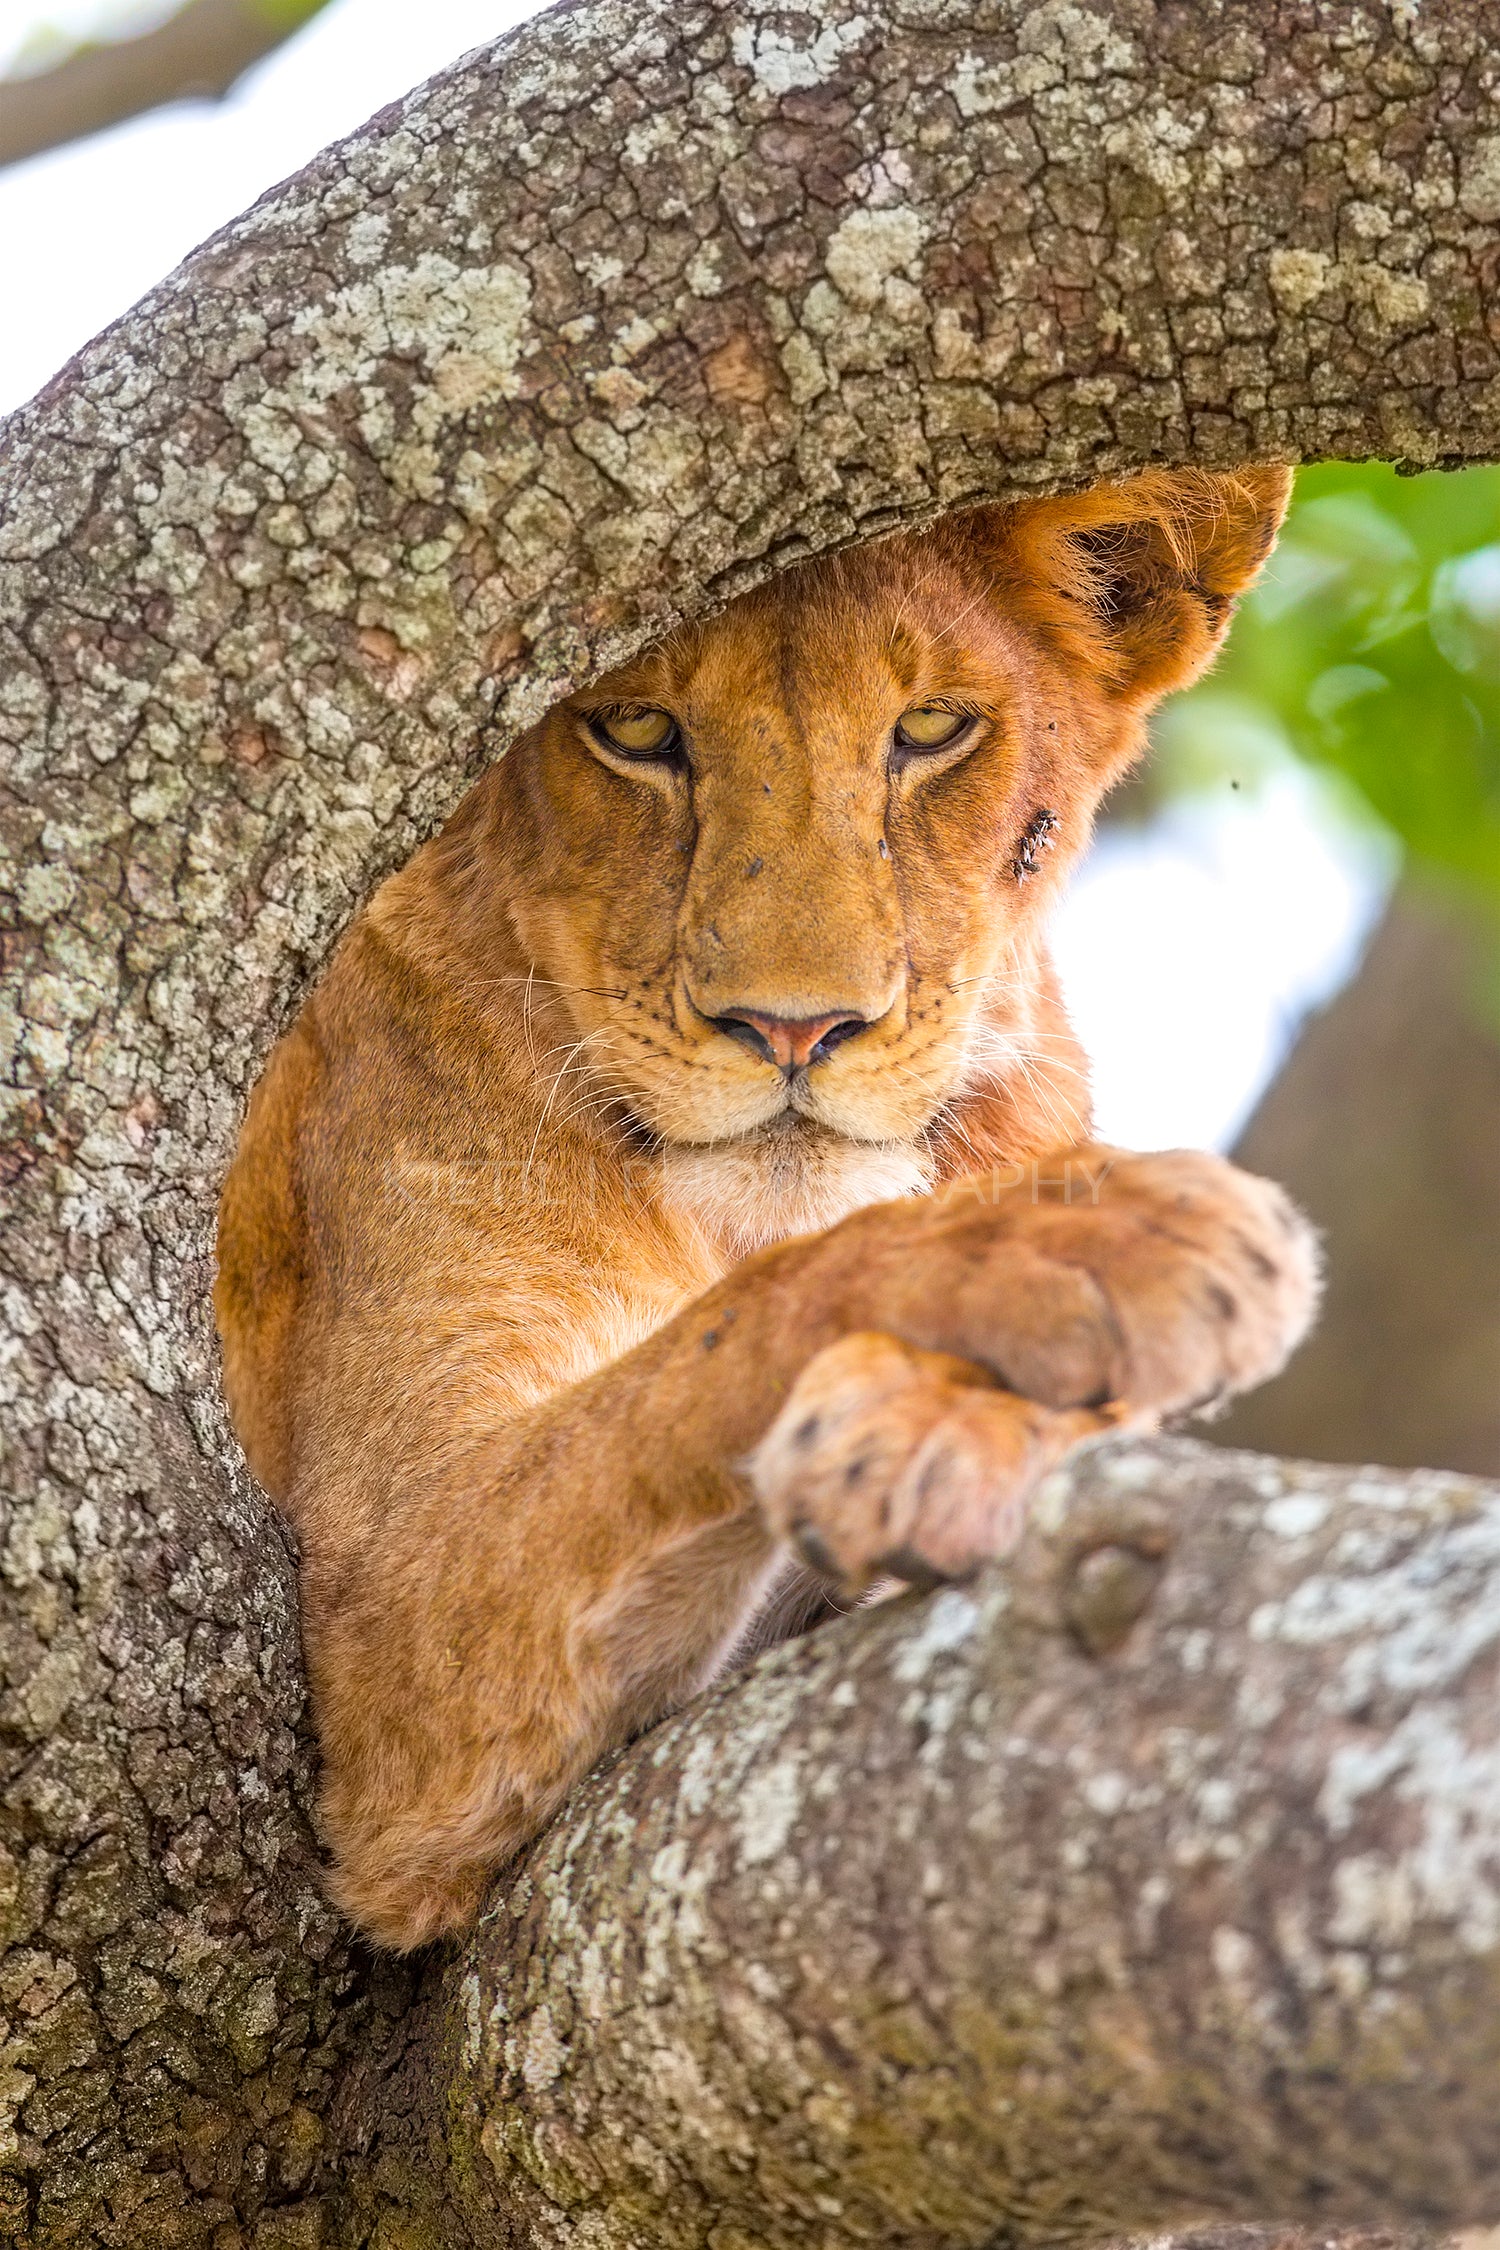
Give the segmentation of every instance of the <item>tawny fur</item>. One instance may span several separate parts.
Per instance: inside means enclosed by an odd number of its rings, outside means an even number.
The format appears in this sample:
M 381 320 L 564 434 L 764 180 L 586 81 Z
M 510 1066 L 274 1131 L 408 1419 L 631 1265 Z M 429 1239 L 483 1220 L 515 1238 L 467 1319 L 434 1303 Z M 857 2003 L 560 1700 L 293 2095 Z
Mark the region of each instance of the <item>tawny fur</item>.
M 361 914 L 257 1087 L 222 1203 L 217 1297 L 229 1401 L 254 1471 L 295 1521 L 335 1897 L 379 1941 L 406 1948 L 463 1924 L 490 1870 L 540 1825 L 591 1763 L 804 1606 L 806 1561 L 852 1593 L 891 1572 L 912 1580 L 960 1575 L 1013 1539 L 1035 1477 L 1080 1435 L 1185 1410 L 1273 1372 L 1309 1320 L 1316 1283 L 1309 1235 L 1276 1191 L 1202 1155 L 1128 1156 L 1090 1148 L 1086 1073 L 1045 953 L 1046 915 L 1104 791 L 1138 753 L 1150 705 L 1201 669 L 1276 531 L 1288 476 L 1271 470 L 1174 476 L 973 515 L 790 574 L 557 707 L 482 780 L 449 825 Z M 743 1010 L 778 1019 L 865 1018 L 864 1028 L 789 1076 L 720 1026 Z M 685 757 L 638 765 L 600 743 L 588 715 L 649 706 L 679 721 Z M 900 712 L 936 700 L 979 715 L 957 750 L 893 757 Z

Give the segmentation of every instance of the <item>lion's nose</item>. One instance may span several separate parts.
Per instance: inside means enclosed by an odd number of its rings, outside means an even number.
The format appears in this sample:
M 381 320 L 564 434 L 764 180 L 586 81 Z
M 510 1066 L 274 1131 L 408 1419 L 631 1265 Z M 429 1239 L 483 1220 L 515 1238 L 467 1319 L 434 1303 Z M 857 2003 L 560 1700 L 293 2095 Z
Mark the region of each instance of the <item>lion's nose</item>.
M 724 1012 L 710 1019 L 720 1031 L 740 1042 L 763 1059 L 769 1060 L 786 1074 L 822 1061 L 835 1047 L 865 1028 L 868 1019 L 859 1015 L 826 1014 L 807 1018 L 781 1017 L 746 1008 Z

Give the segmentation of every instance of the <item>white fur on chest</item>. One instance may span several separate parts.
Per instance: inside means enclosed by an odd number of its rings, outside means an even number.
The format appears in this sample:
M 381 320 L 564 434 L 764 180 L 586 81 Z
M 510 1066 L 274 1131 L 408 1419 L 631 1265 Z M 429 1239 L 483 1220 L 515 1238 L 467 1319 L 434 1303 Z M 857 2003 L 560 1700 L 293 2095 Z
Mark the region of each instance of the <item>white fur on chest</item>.
M 734 1260 L 777 1240 L 826 1228 L 860 1207 L 929 1191 L 933 1164 L 923 1151 L 905 1144 L 859 1142 L 799 1125 L 716 1145 L 671 1144 L 661 1153 L 663 1203 Z

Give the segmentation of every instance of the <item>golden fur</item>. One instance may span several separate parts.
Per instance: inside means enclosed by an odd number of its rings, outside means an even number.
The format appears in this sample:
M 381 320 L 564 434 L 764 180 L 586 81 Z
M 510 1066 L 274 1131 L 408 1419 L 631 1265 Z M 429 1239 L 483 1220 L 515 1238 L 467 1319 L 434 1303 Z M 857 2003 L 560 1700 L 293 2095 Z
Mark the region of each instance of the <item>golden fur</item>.
M 1104 792 L 1138 753 L 1150 705 L 1202 668 L 1276 531 L 1289 479 L 1270 467 L 1227 477 L 1186 473 L 973 514 L 791 573 L 559 705 L 479 783 L 448 826 L 361 913 L 255 1091 L 222 1206 L 217 1297 L 228 1397 L 253 1469 L 299 1529 L 306 1651 L 323 1757 L 322 1809 L 338 1900 L 379 1941 L 407 1948 L 464 1922 L 490 1869 L 540 1825 L 587 1766 L 832 1588 L 960 1576 L 1011 1542 L 1035 1477 L 1081 1436 L 1186 1410 L 1273 1372 L 1309 1319 L 1316 1281 L 1308 1233 L 1276 1191 L 1205 1155 L 1131 1156 L 1090 1147 L 1086 1075 L 1045 952 L 1046 915 Z M 949 746 L 912 742 L 951 723 L 967 730 Z M 637 741 L 666 729 L 672 747 L 643 759 Z

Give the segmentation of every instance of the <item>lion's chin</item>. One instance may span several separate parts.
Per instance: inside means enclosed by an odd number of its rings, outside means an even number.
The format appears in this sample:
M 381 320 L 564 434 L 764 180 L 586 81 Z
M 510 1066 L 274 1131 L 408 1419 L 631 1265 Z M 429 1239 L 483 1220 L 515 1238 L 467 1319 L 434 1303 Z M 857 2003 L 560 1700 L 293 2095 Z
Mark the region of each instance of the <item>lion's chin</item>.
M 855 1141 L 788 1110 L 758 1129 L 732 1140 L 711 1144 L 668 1143 L 662 1151 L 662 1202 L 733 1259 L 792 1235 L 818 1231 L 864 1205 L 929 1191 L 933 1164 L 924 1150 L 906 1143 Z

